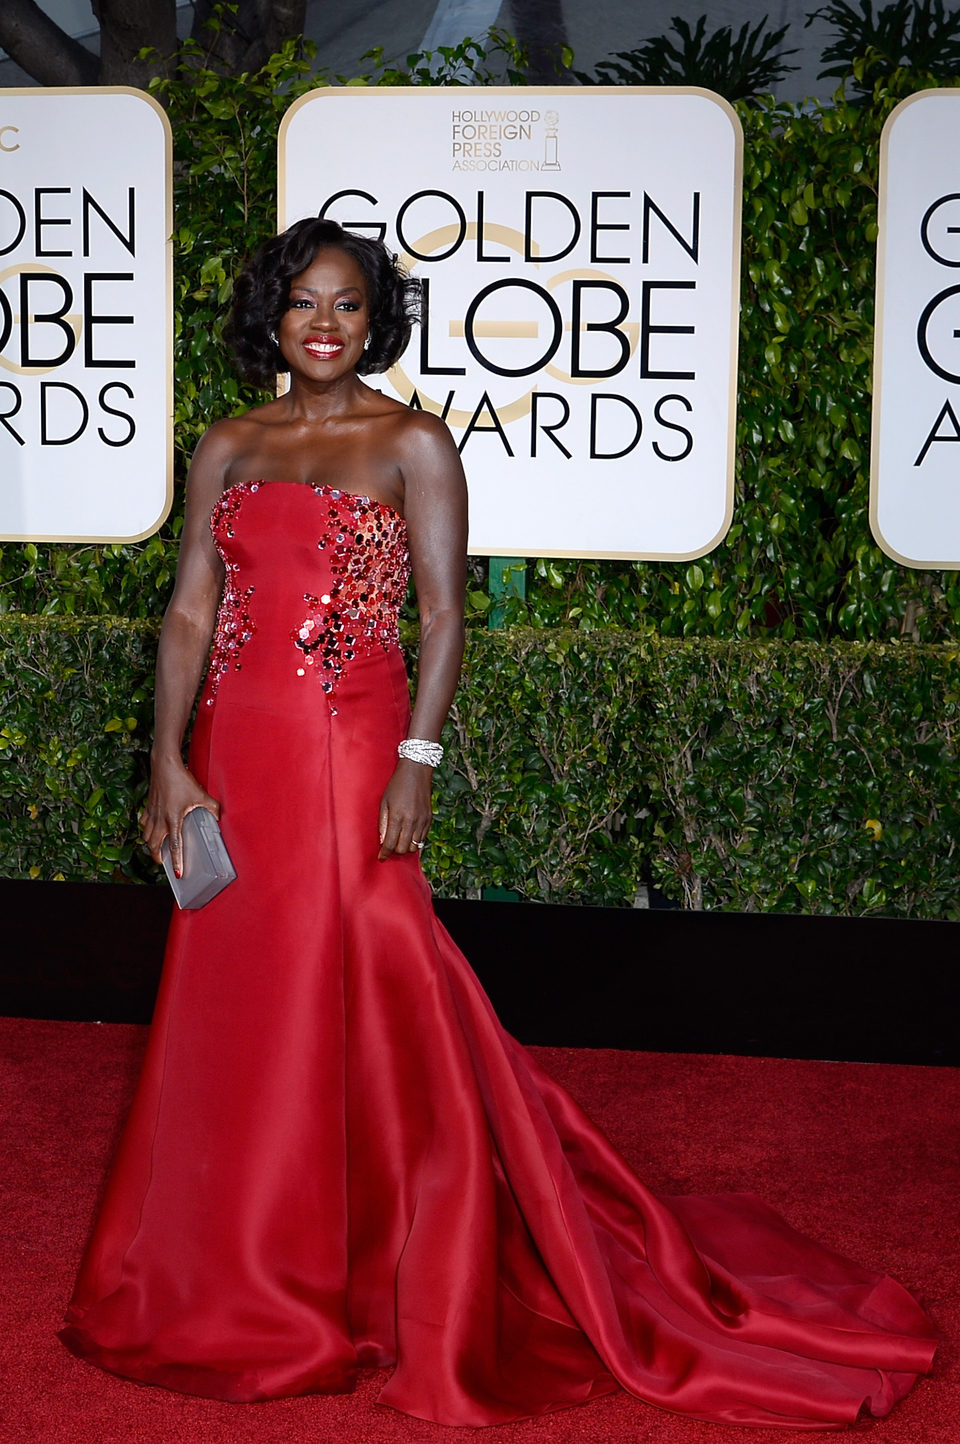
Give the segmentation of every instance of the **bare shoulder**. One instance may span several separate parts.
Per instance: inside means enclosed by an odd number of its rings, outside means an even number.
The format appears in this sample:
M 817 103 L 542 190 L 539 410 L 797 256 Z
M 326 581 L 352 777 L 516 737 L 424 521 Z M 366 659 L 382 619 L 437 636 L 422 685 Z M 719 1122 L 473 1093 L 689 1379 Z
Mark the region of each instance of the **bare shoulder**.
M 410 530 L 412 548 L 421 534 L 443 534 L 444 544 L 458 554 L 465 548 L 467 499 L 466 482 L 458 449 L 445 422 L 434 414 L 411 410 L 403 423 L 398 448 L 403 485 L 404 511 Z
M 365 413 L 386 423 L 400 442 L 414 446 L 430 439 L 449 438 L 449 431 L 444 422 L 433 413 L 412 408 L 407 404 L 364 383 L 361 407 Z
M 238 466 L 242 471 L 244 458 L 262 444 L 264 427 L 271 423 L 266 413 L 276 402 L 252 409 L 240 416 L 225 418 L 212 424 L 200 439 L 193 454 L 190 471 L 190 477 L 195 489 L 200 486 L 206 494 L 212 491 L 217 494 L 236 478 L 233 473 Z
M 193 454 L 193 465 L 199 464 L 205 468 L 214 467 L 227 467 L 237 452 L 242 447 L 250 432 L 247 415 L 240 417 L 225 418 L 212 424 L 201 437 Z
M 434 413 L 416 410 L 403 406 L 402 410 L 405 414 L 397 419 L 398 437 L 404 461 L 431 460 L 459 460 L 457 449 L 450 431 L 445 422 Z

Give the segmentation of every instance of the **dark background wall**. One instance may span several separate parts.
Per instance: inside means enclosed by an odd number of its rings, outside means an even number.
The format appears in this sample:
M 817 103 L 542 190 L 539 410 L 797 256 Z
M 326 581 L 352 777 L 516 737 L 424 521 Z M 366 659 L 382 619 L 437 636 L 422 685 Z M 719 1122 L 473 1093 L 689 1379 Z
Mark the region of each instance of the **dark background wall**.
M 439 901 L 436 909 L 477 971 L 507 1029 L 527 1044 L 960 1065 L 956 1026 L 958 995 L 954 960 L 955 926 L 949 922 L 567 907 L 541 904 Z M 167 888 L 0 880 L 4 940 L 0 965 L 0 1015 L 144 1023 L 150 1018 L 171 902 Z

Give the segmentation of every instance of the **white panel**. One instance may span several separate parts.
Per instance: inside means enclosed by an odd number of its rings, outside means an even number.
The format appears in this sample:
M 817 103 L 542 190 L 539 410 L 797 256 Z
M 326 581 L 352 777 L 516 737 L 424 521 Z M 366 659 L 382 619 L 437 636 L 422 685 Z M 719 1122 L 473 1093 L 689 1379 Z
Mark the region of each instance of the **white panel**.
M 901 103 L 890 115 L 882 136 L 870 516 L 872 530 L 881 547 L 896 560 L 915 567 L 960 568 L 960 168 L 957 163 L 960 128 L 960 90 L 924 91 Z
M 169 510 L 172 478 L 172 300 L 170 278 L 170 130 L 165 114 L 149 96 L 129 89 L 0 90 L 0 536 L 9 540 L 133 540 L 155 531 Z
M 429 287 L 429 319 L 386 384 L 398 396 L 445 415 L 463 454 L 471 491 L 471 552 L 482 554 L 685 558 L 704 554 L 724 536 L 732 511 L 742 133 L 732 109 L 708 91 L 616 88 L 346 89 L 319 90 L 295 103 L 283 121 L 280 144 L 280 224 L 322 213 L 350 228 L 381 233 Z

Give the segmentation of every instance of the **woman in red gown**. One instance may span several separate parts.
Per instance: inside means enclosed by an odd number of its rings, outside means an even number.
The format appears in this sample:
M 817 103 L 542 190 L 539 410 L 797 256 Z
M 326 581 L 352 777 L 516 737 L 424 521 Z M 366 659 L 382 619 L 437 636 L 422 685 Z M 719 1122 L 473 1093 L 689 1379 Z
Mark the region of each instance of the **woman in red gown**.
M 370 390 L 359 376 L 391 366 L 407 340 L 413 288 L 379 243 L 309 219 L 267 244 L 238 284 L 234 343 L 253 380 L 289 371 L 286 395 L 209 430 L 193 458 L 177 585 L 165 620 L 158 659 L 156 743 L 143 831 L 155 858 L 166 836 L 179 864 L 182 817 L 198 805 L 217 814 L 239 878 L 203 909 L 175 916 L 144 1071 L 61 1336 L 72 1351 L 122 1376 L 233 1402 L 350 1389 L 359 1368 L 394 1366 L 381 1402 L 445 1425 L 487 1425 L 547 1412 L 623 1387 L 652 1404 L 700 1419 L 816 1430 L 887 1412 L 932 1361 L 934 1332 L 915 1300 L 898 1284 L 819 1247 L 749 1194 L 665 1200 L 650 1193 L 567 1095 L 502 1030 L 468 965 L 434 916 L 418 855 L 430 825 L 431 760 L 456 686 L 461 650 L 467 504 L 459 456 L 443 423 Z M 419 680 L 412 717 L 396 622 L 412 563 L 421 620 Z M 180 746 L 213 638 L 186 769 Z

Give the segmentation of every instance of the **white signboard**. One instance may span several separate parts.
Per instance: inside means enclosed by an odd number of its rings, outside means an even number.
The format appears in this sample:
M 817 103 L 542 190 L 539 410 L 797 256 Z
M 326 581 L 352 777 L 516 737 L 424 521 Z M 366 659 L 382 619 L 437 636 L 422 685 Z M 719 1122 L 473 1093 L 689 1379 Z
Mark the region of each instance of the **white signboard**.
M 280 140 L 280 225 L 318 214 L 385 240 L 424 283 L 424 323 L 386 385 L 403 401 L 444 415 L 460 447 L 471 488 L 470 550 L 476 554 L 684 559 L 705 554 L 724 536 L 732 513 L 742 135 L 734 110 L 709 91 L 662 88 L 347 88 L 318 90 L 294 103 L 282 122 Z
M 0 539 L 134 541 L 155 531 L 168 512 L 172 493 L 172 338 L 170 126 L 158 103 L 138 90 L 99 88 L 0 90 Z
M 872 532 L 887 555 L 911 567 L 960 568 L 960 162 L 960 90 L 922 91 L 898 105 L 886 122 L 881 141 L 880 196 L 870 514 Z

